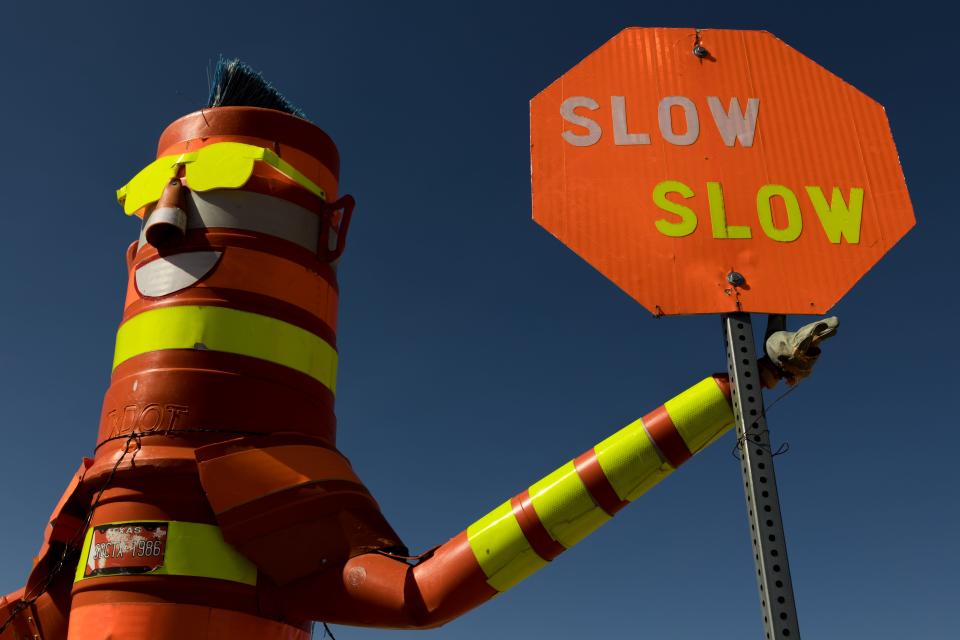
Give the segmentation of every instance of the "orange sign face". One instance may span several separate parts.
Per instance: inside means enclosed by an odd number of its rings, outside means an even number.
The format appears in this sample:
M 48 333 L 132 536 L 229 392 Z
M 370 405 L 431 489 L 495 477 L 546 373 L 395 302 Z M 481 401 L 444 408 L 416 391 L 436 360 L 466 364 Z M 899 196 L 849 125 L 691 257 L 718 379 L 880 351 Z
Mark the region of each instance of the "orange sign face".
M 534 219 L 656 315 L 744 311 L 798 314 L 823 314 L 914 225 L 914 216 L 896 150 L 882 106 L 765 31 L 704 30 L 698 37 L 694 29 L 628 29 L 617 35 L 535 97 L 531 103 L 531 159 Z

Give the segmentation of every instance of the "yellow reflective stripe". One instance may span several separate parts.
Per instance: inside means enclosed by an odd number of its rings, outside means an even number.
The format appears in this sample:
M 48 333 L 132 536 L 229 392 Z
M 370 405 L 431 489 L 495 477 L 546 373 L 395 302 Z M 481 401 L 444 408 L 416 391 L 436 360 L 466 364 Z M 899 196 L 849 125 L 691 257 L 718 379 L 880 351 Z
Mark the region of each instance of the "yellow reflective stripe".
M 74 579 L 75 582 L 85 579 L 84 576 L 85 569 L 90 553 L 90 547 L 92 540 L 93 528 L 89 528 L 86 532 L 83 543 L 81 556 L 78 561 Z
M 638 419 L 598 444 L 595 448 L 598 462 L 617 494 L 622 500 L 633 501 L 667 476 L 675 469 L 663 460 L 643 426 L 642 420 Z
M 157 350 L 198 348 L 250 356 L 292 368 L 316 379 L 335 392 L 338 355 L 334 348 L 323 339 L 310 332 L 285 322 L 258 314 L 221 307 L 199 306 L 176 306 L 149 310 L 134 316 L 122 324 L 118 330 L 113 367 L 135 356 Z
M 234 548 L 223 540 L 219 527 L 205 524 L 181 522 L 170 522 L 168 534 L 167 552 L 163 566 L 154 573 L 162 574 L 217 578 L 252 585 L 257 584 L 257 570 L 255 565 Z
M 570 461 L 530 487 L 529 492 L 533 506 L 541 522 L 552 538 L 568 549 L 606 522 L 611 519 L 594 501 L 575 469 L 574 462 Z
M 677 430 L 683 439 L 691 453 L 695 454 L 730 427 L 734 420 L 731 406 L 713 378 L 709 377 L 665 403 L 665 408 Z
M 511 504 L 508 500 L 467 528 L 468 541 L 489 585 L 498 591 L 507 590 L 547 564 L 530 546 L 513 513 Z
M 160 567 L 144 575 L 173 575 L 212 578 L 237 582 L 253 586 L 257 584 L 257 567 L 224 540 L 218 526 L 208 524 L 168 521 L 167 538 L 163 562 Z M 93 529 L 87 531 L 84 543 L 83 561 L 78 563 L 75 581 L 94 579 L 104 576 L 83 577 L 89 555 Z M 110 525 L 123 525 L 125 522 L 117 522 Z M 152 521 L 138 520 L 137 523 Z
M 576 469 L 576 461 L 570 461 L 531 486 L 520 498 L 528 492 L 539 523 L 550 537 L 565 548 L 571 547 L 611 518 L 594 500 Z M 498 591 L 505 591 L 547 564 L 531 546 L 514 514 L 513 504 L 508 500 L 467 528 L 468 541 L 489 585 Z M 674 468 L 664 460 L 644 426 L 642 419 L 638 419 L 596 445 L 594 453 L 605 476 L 621 500 L 632 501 L 673 472 Z M 724 433 L 733 423 L 731 407 L 713 377 L 705 379 L 666 403 L 665 407 L 671 420 L 691 452 L 695 453 Z

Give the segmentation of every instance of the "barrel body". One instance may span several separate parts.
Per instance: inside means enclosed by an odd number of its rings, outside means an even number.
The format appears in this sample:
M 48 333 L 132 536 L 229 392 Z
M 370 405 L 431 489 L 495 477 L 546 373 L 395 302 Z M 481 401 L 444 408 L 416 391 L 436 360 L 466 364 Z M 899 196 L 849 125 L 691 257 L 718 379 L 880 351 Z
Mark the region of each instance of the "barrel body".
M 192 164 L 173 168 L 178 191 L 134 212 L 143 219 L 141 234 L 127 253 L 128 283 L 116 344 L 111 381 L 103 402 L 95 458 L 83 481 L 88 488 L 106 487 L 91 499 L 94 507 L 75 576 L 69 624 L 69 638 L 309 638 L 310 622 L 290 618 L 269 604 L 270 579 L 240 549 L 252 550 L 269 529 L 296 531 L 299 516 L 335 511 L 338 506 L 379 514 L 378 507 L 336 447 L 335 397 L 337 364 L 336 333 L 338 286 L 330 251 L 341 212 L 331 206 L 338 192 L 339 158 L 335 145 L 318 127 L 287 114 L 258 108 L 226 107 L 191 114 L 171 124 L 160 137 L 157 158 L 198 157 Z M 272 163 L 254 160 L 242 184 L 210 189 L 234 171 L 222 157 L 200 166 L 200 149 L 235 142 L 281 160 L 323 191 L 322 199 Z M 286 486 L 266 485 L 272 470 L 261 465 L 239 478 L 229 461 L 251 462 L 249 452 L 273 446 L 293 447 L 299 455 L 281 458 L 289 472 Z M 232 526 L 223 527 L 217 504 L 247 511 L 271 491 L 275 495 L 271 520 L 233 515 Z M 339 548 L 328 554 L 331 561 L 348 558 L 352 550 L 340 527 Z M 295 498 L 308 487 L 323 494 L 305 506 Z M 311 450 L 323 452 L 308 470 L 297 465 Z M 178 225 L 173 234 L 157 232 L 154 216 L 168 228 Z M 208 468 L 201 477 L 199 455 Z

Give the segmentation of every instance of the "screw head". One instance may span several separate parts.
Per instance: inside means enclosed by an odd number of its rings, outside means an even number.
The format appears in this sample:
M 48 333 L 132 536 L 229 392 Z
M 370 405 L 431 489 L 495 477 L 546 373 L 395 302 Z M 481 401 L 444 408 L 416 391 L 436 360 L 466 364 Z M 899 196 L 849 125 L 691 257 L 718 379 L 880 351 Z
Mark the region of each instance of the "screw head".
M 701 45 L 697 44 L 693 49 L 693 53 L 696 57 L 700 58 L 704 58 L 708 56 L 710 52 L 706 48 Z
M 739 287 L 743 286 L 747 282 L 744 276 L 738 272 L 732 270 L 726 277 L 728 283 L 735 287 Z

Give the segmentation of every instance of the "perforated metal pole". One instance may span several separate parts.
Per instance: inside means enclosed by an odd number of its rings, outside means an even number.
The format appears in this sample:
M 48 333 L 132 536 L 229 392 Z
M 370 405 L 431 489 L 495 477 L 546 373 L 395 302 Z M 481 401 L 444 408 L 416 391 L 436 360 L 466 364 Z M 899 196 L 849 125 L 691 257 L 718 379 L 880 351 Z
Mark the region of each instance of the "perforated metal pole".
M 763 404 L 752 323 L 749 313 L 735 313 L 723 316 L 723 321 L 734 413 L 741 457 L 741 463 L 765 632 L 767 640 L 798 639 L 800 635 L 770 444 Z

